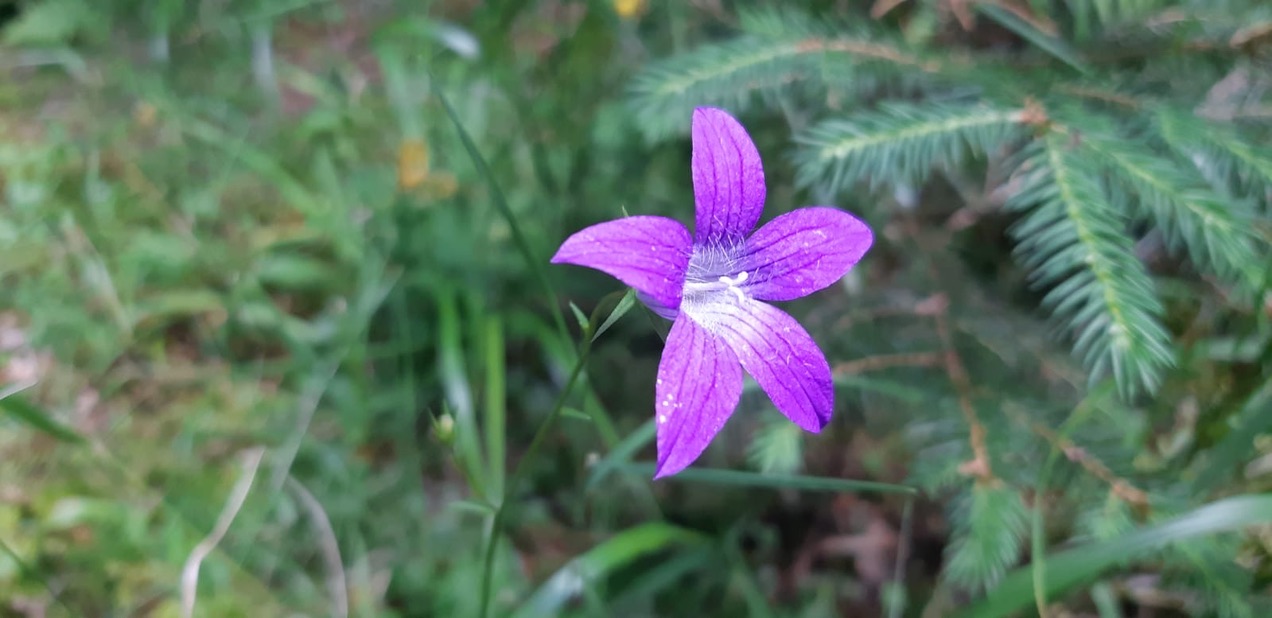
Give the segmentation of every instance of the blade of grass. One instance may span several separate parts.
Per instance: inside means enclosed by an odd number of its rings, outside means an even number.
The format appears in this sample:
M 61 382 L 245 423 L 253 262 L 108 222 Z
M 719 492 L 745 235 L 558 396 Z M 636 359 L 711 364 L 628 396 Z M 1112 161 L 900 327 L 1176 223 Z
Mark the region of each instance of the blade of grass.
M 453 415 L 455 426 L 455 445 L 456 455 L 465 470 L 476 494 L 493 503 L 497 497 L 485 483 L 489 477 L 478 440 L 479 432 L 463 353 L 462 328 L 457 300 L 452 290 L 437 290 L 436 297 L 438 312 L 438 370 L 447 408 Z M 503 465 L 502 460 L 496 462 L 492 460 L 491 465 Z
M 1082 61 L 1075 50 L 1062 40 L 1043 32 L 1020 17 L 996 5 L 987 3 L 979 3 L 974 6 L 978 11 L 1005 28 L 1020 36 L 1034 46 L 1084 75 L 1089 74 L 1090 70 Z
M 652 415 L 651 418 L 621 441 L 603 458 L 594 465 L 591 473 L 585 485 L 585 491 L 592 491 L 612 473 L 629 464 L 635 453 L 653 441 L 656 434 L 656 426 Z
M 542 265 L 547 262 L 536 254 L 489 167 L 485 159 L 480 153 L 449 100 L 438 86 L 438 80 L 429 72 L 429 80 L 435 89 L 435 93 L 456 130 L 462 144 L 480 176 L 487 186 L 495 206 L 508 225 L 516 247 L 549 300 L 555 325 L 563 340 L 570 340 L 569 332 L 562 310 L 556 301 L 557 295 Z
M 600 579 L 643 556 L 677 546 L 700 547 L 708 543 L 707 538 L 695 532 L 666 523 L 657 522 L 643 524 L 623 531 L 574 558 L 546 581 L 512 615 L 516 618 L 531 618 L 541 616 L 558 616 L 566 604 Z
M 1272 522 L 1272 495 L 1238 495 L 1205 505 L 1165 522 L 1131 531 L 1116 538 L 1085 544 L 1051 556 L 1048 560 L 1048 575 L 1045 594 L 1051 598 L 1077 585 L 1095 578 L 1108 569 L 1149 551 L 1188 539 Z M 1034 602 L 1032 568 L 1024 566 L 1011 572 L 982 600 L 955 615 L 981 618 L 1012 615 Z
M 15 394 L 0 398 L 0 408 L 16 419 L 60 441 L 75 444 L 83 444 L 86 440 L 73 430 L 57 421 L 47 412 Z
M 848 492 L 870 492 L 915 495 L 919 492 L 913 487 L 887 483 L 802 475 L 767 475 L 748 471 L 711 468 L 689 468 L 666 479 L 672 481 L 713 484 L 731 486 L 777 489 L 793 489 L 803 491 Z M 623 464 L 618 467 L 623 473 L 653 476 L 655 466 L 652 462 Z
M 504 475 L 506 420 L 505 378 L 506 374 L 503 330 L 500 315 L 489 315 L 485 321 L 484 337 L 485 383 L 485 402 L 484 429 L 486 441 L 486 454 L 489 467 L 489 491 L 493 494 L 502 494 L 504 485 Z
M 479 618 L 486 618 L 489 614 L 494 564 L 494 558 L 513 496 L 522 477 L 527 469 L 526 462 L 534 461 L 547 435 L 564 410 L 567 399 L 582 376 L 590 350 L 590 333 L 584 333 L 583 342 L 578 352 L 576 361 L 566 382 L 548 415 L 537 430 L 529 446 L 513 471 L 506 486 L 491 525 L 483 563 Z

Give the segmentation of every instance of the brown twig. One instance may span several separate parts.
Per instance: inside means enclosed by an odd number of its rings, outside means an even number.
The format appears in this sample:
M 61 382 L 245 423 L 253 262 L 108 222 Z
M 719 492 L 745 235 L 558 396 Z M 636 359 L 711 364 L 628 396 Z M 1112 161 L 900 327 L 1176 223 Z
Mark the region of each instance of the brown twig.
M 930 306 L 930 313 L 933 317 L 938 335 L 942 342 L 945 369 L 958 396 L 960 408 L 969 427 L 969 440 L 973 455 L 973 459 L 960 465 L 959 469 L 960 473 L 975 477 L 978 482 L 988 483 L 993 481 L 994 477 L 986 443 L 986 431 L 979 419 L 972 401 L 973 386 L 965 367 L 955 348 L 947 317 L 948 297 L 943 293 L 939 293 L 923 303 Z
M 1111 92 L 1089 87 L 1072 85 L 1063 85 L 1058 88 L 1059 91 L 1079 97 L 1114 104 L 1132 109 L 1138 109 L 1144 107 L 1142 103 L 1134 97 L 1115 92 Z
M 926 61 L 888 46 L 876 43 L 841 39 L 810 38 L 799 42 L 795 47 L 798 52 L 835 51 L 892 62 L 896 64 L 912 66 L 927 72 L 938 72 L 942 68 L 940 64 L 930 61 Z
M 1067 458 L 1082 467 L 1086 472 L 1108 484 L 1113 494 L 1139 511 L 1143 512 L 1149 508 L 1149 498 L 1146 492 L 1136 487 L 1110 470 L 1104 463 L 1071 440 L 1059 435 L 1050 428 L 1040 423 L 1023 418 L 1019 413 L 1012 413 L 1017 420 L 1025 424 L 1035 433 L 1042 437 L 1050 444 L 1064 453 Z

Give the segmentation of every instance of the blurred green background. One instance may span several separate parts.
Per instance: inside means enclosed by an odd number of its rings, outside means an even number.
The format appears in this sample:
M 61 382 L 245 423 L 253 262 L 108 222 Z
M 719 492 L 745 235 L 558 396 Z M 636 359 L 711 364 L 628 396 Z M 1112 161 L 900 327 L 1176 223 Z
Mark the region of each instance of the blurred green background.
M 821 0 L 808 2 L 601 0 L 0 0 L 0 617 L 471 616 L 1265 616 L 1272 612 L 1272 257 L 1272 8 L 1258 0 Z M 823 346 L 837 379 L 836 419 L 816 437 L 788 423 L 753 385 L 711 449 L 686 474 L 652 483 L 652 384 L 668 323 L 629 303 L 611 277 L 546 261 L 568 233 L 628 213 L 693 219 L 687 129 L 694 105 L 725 106 L 751 131 L 766 165 L 769 218 L 807 204 L 835 204 L 870 221 L 877 244 L 838 286 L 785 305 Z

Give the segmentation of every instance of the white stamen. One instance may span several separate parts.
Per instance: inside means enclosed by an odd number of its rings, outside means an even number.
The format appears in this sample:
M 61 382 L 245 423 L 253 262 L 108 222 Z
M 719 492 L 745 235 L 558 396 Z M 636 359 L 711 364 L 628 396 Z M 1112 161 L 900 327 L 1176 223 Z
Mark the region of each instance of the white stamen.
M 741 289 L 737 286 L 746 281 L 749 275 L 745 270 L 734 277 L 722 276 L 717 280 L 726 285 L 728 289 L 736 295 L 739 301 L 744 301 L 745 297 Z

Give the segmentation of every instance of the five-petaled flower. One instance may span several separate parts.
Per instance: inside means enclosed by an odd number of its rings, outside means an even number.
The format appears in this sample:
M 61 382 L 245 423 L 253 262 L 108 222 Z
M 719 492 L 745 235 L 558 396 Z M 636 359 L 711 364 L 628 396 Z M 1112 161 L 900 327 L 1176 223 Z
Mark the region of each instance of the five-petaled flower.
M 672 322 L 656 379 L 657 478 L 675 474 L 696 460 L 723 426 L 741 399 L 744 368 L 783 414 L 800 427 L 816 434 L 830 421 L 833 405 L 832 375 L 824 355 L 806 331 L 790 315 L 762 301 L 784 301 L 799 298 L 832 285 L 854 266 L 874 242 L 870 227 L 852 215 L 831 207 L 805 207 L 776 217 L 748 237 L 760 218 L 767 191 L 759 153 L 743 127 L 724 110 L 698 107 L 692 118 L 692 176 L 696 205 L 694 237 L 679 221 L 659 216 L 632 216 L 591 226 L 567 238 L 551 261 L 586 266 L 609 274 L 635 289 L 642 302 Z

